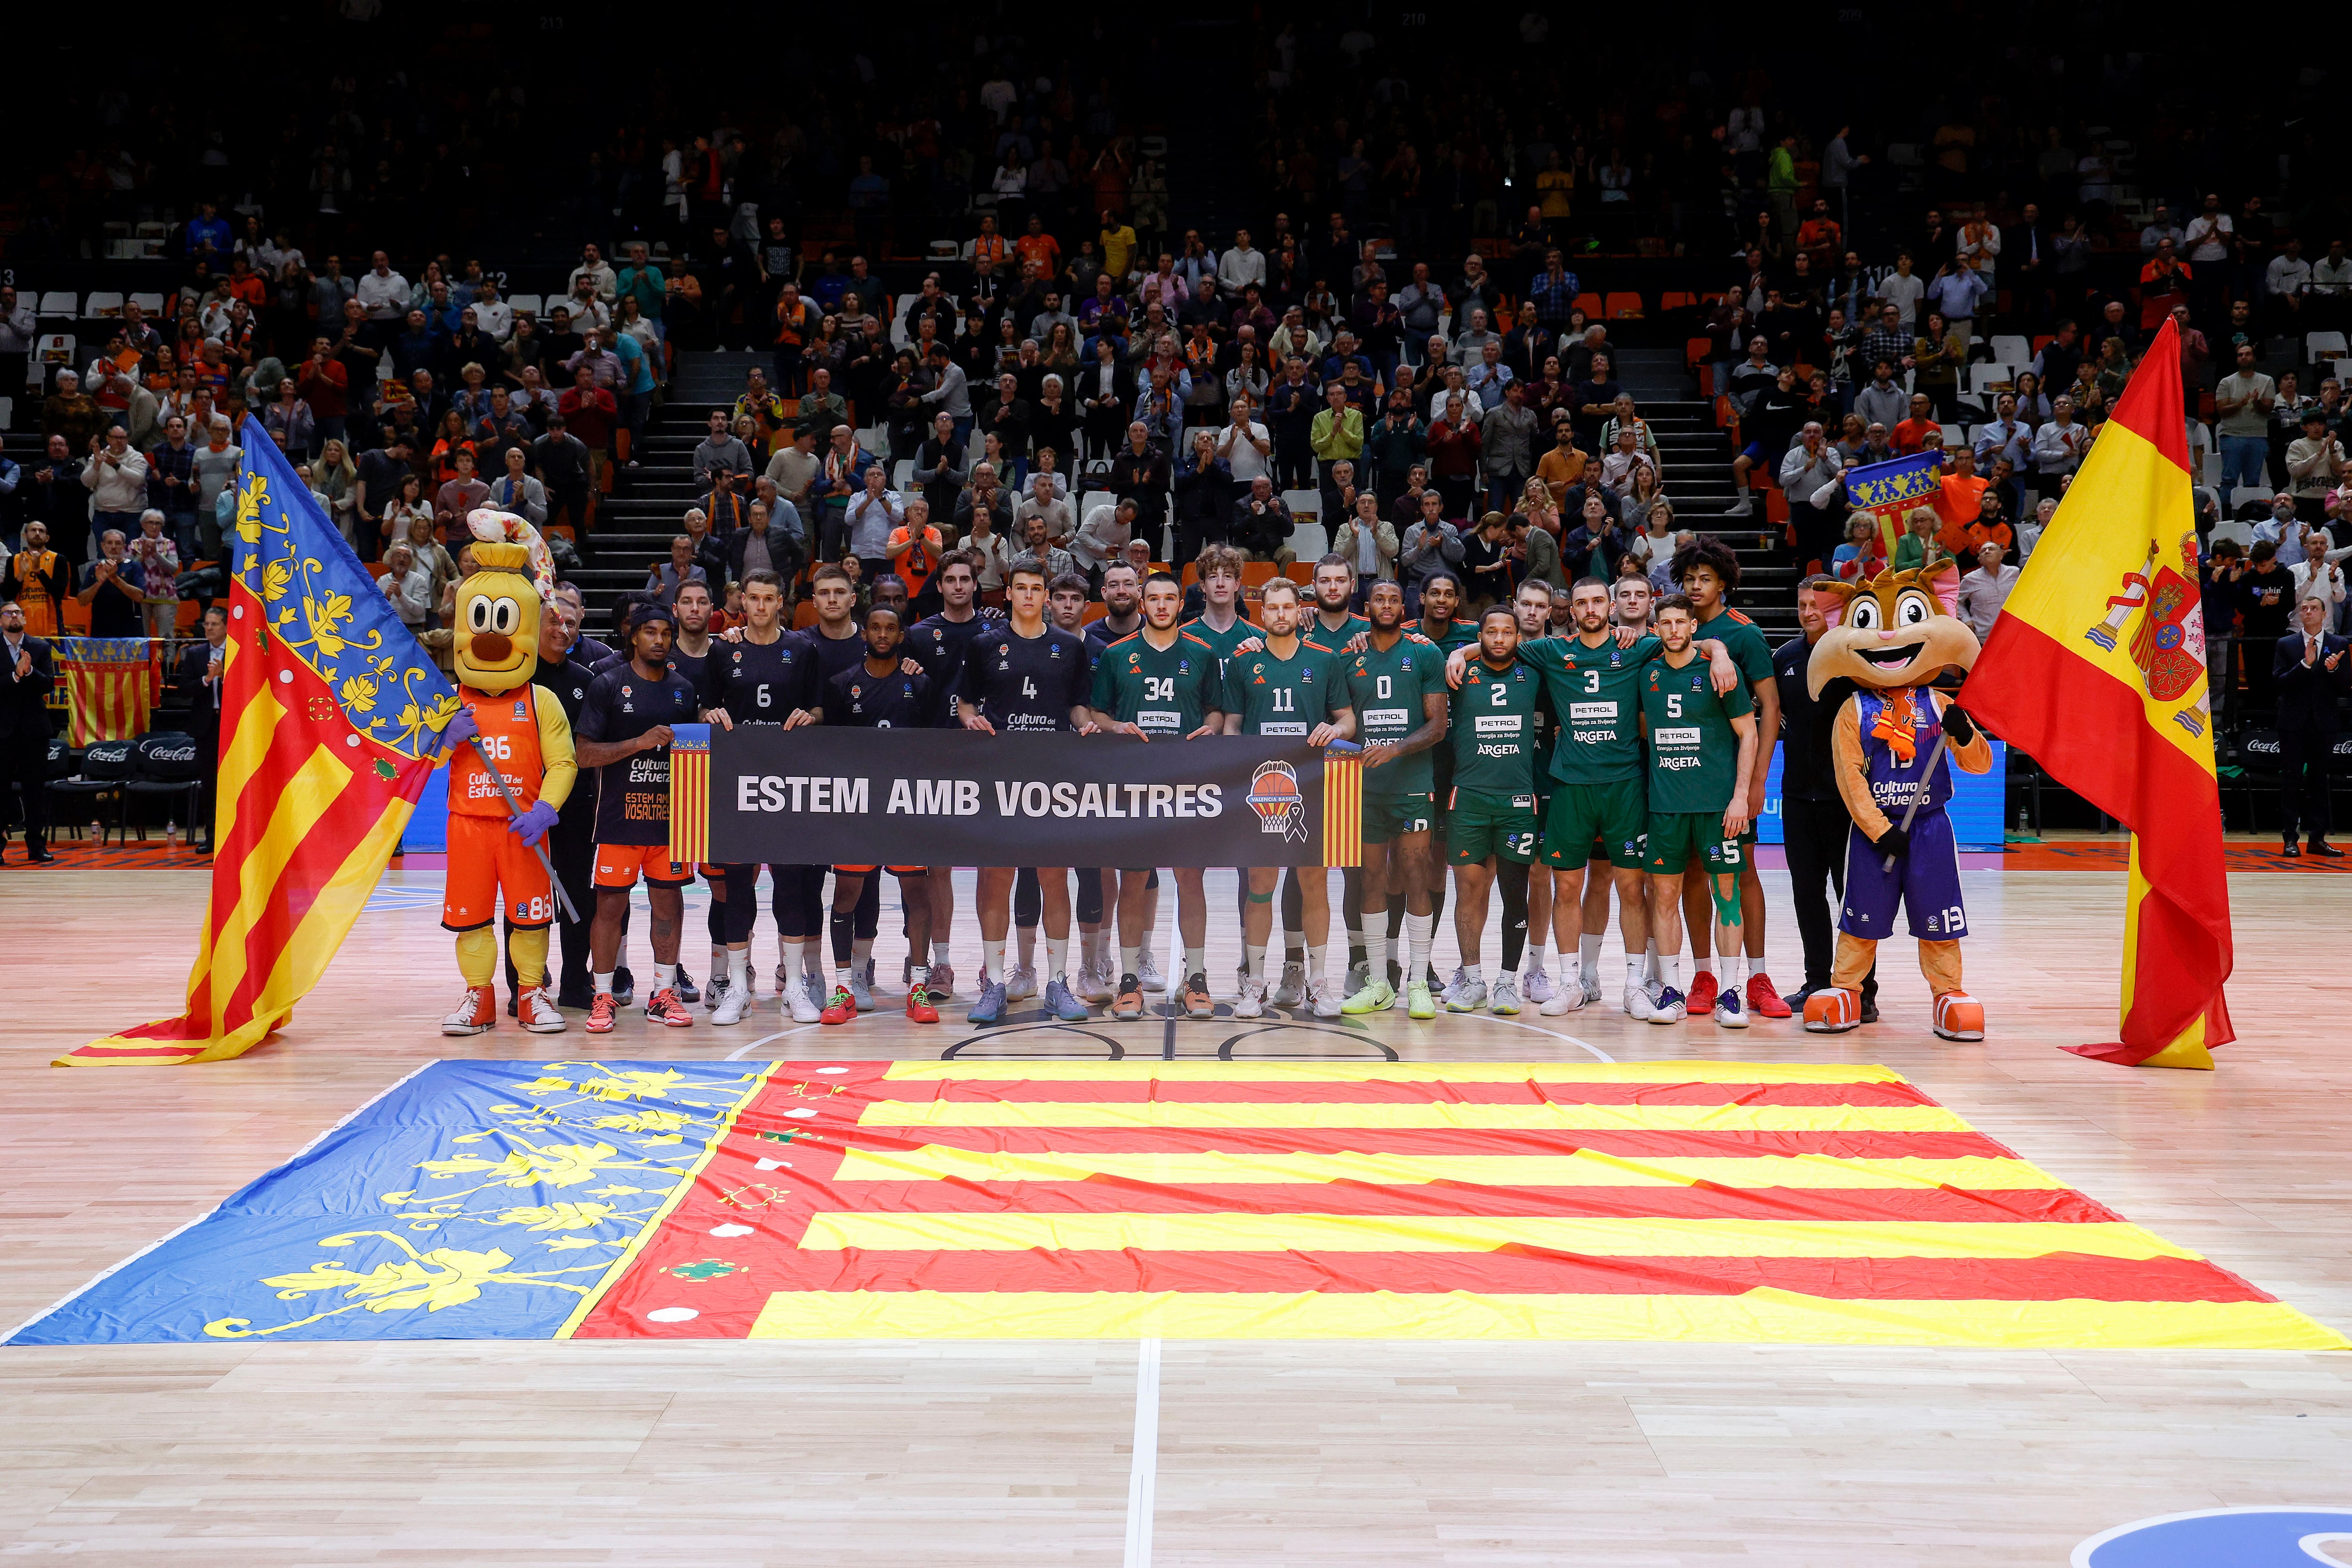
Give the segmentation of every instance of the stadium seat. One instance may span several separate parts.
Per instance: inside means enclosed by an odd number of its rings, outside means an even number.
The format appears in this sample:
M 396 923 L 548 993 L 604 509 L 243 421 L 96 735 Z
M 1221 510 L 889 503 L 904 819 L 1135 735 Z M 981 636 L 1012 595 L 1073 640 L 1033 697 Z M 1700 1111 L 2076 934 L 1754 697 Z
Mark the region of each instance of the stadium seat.
M 1291 512 L 1295 521 L 1303 518 L 1309 521 L 1319 521 L 1322 502 L 1320 491 L 1316 489 L 1294 489 L 1282 491 L 1281 499 Z
M 914 473 L 915 464 L 913 459 L 900 459 L 893 465 L 891 487 L 903 494 L 909 488 Z
M 2013 383 L 2013 374 L 2011 364 L 2004 363 L 1987 363 L 1971 365 L 1969 390 L 1973 393 L 1983 394 L 2010 390 Z
M 2341 331 L 2319 331 L 2305 333 L 2306 358 L 2314 362 L 2345 356 L 2351 349 L 2347 349 L 2347 334 Z M 48 313 L 45 307 L 44 314 Z
M 541 313 L 542 300 L 540 295 L 517 293 L 507 296 L 506 301 L 517 316 L 527 315 L 537 317 Z
M 883 426 L 877 426 L 857 430 L 855 435 L 857 444 L 872 456 L 878 458 L 887 458 L 888 454 L 888 433 Z
M 816 607 L 813 600 L 804 599 L 795 607 L 793 626 L 797 630 L 803 630 L 815 625 L 817 618 Z
M 163 295 L 158 292 L 141 292 L 133 291 L 127 296 L 128 300 L 138 304 L 151 320 L 160 317 L 163 310 Z
M 1633 291 L 1612 291 L 1606 297 L 1606 318 L 1612 321 L 1642 318 L 1643 314 L 1643 301 L 1640 293 Z
M 2240 485 L 2232 487 L 2228 502 L 2229 510 L 2234 514 L 2250 502 L 2267 505 L 2276 493 L 2270 487 Z
M 48 782 L 47 790 L 52 798 L 52 820 L 59 826 L 79 829 L 85 823 L 98 826 L 101 847 L 109 840 L 106 820 L 102 815 L 80 815 L 69 819 L 66 813 L 97 814 L 110 801 L 115 809 L 115 832 L 121 831 L 124 784 L 133 776 L 133 741 L 100 742 L 83 751 L 79 771 L 71 776 Z
M 1573 309 L 1583 311 L 1589 322 L 1599 323 L 1605 319 L 1604 298 L 1599 293 L 1587 291 L 1580 294 L 1575 299 Z
M 1996 361 L 2014 366 L 2030 364 L 2034 353 L 2024 337 L 2013 334 L 1997 334 L 1990 339 L 1990 350 Z
M 146 837 L 144 824 L 131 825 L 127 811 L 131 801 L 142 798 L 161 799 L 165 803 L 167 828 L 186 823 L 192 837 L 203 786 L 194 736 L 178 731 L 154 731 L 141 738 L 133 749 L 131 775 L 123 782 L 119 826 L 126 835 L 135 825 L 142 842 Z
M 79 296 L 71 291 L 51 291 L 41 294 L 37 313 L 43 318 L 57 318 L 72 319 L 79 316 Z M 2338 333 L 2338 346 L 2341 347 L 2341 335 Z
M 1688 337 L 1685 342 L 1685 365 L 1694 367 L 1701 365 L 1706 362 L 1712 351 L 1713 344 L 1711 338 L 1702 335 Z
M 121 292 L 94 292 L 88 296 L 83 306 L 84 316 L 90 318 L 109 318 L 121 316 L 126 297 Z
M 1083 624 L 1091 624 L 1106 617 L 1108 614 L 1108 605 L 1103 601 L 1097 600 L 1088 602 L 1083 618 Z
M 1683 309 L 1696 308 L 1699 298 L 1692 292 L 1666 292 L 1662 294 L 1660 300 L 1660 310 L 1662 314 Z

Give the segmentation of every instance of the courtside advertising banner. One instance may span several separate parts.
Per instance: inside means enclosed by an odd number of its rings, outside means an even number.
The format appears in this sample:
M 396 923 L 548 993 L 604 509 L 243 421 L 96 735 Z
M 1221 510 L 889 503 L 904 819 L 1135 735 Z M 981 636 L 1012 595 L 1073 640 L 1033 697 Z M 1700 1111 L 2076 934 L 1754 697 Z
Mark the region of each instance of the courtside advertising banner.
M 693 724 L 676 727 L 672 767 L 672 854 L 682 860 L 726 863 L 1010 866 L 1354 866 L 1360 862 L 1360 763 L 1352 750 L 1327 754 L 1302 741 L 1244 736 L 1144 742 L 1126 736 L 1057 734 L 993 737 L 976 731 L 744 726 L 730 731 Z

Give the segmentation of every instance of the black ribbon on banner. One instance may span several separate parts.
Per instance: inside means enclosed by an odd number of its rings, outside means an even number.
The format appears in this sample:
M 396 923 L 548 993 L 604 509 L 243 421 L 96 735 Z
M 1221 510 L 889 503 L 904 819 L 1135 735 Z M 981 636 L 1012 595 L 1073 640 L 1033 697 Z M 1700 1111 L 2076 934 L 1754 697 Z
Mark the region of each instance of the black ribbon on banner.
M 1110 867 L 1359 865 L 1360 858 L 1360 765 L 1352 748 L 1325 753 L 1298 740 L 1256 737 L 1142 741 L 1124 736 L 1063 733 L 996 737 L 971 731 L 749 726 L 709 733 L 709 769 L 674 770 L 673 812 L 680 839 L 718 863 Z

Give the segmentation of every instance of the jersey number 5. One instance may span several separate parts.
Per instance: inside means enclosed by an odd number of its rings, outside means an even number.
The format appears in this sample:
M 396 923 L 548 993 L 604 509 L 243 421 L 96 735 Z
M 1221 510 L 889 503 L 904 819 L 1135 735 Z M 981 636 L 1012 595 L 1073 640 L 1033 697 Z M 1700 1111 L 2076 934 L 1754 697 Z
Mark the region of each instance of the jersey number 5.
M 1678 719 L 1682 717 L 1682 699 L 1680 694 L 1667 694 L 1668 717 Z

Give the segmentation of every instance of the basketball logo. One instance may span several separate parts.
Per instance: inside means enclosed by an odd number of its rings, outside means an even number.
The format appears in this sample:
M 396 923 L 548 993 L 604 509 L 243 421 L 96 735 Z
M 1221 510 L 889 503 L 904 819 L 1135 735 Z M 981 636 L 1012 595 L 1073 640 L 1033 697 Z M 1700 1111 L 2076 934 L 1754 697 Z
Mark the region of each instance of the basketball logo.
M 1293 767 L 1284 762 L 1266 762 L 1254 772 L 1248 803 L 1260 817 L 1262 831 L 1304 842 L 1307 837 L 1304 799 Z

